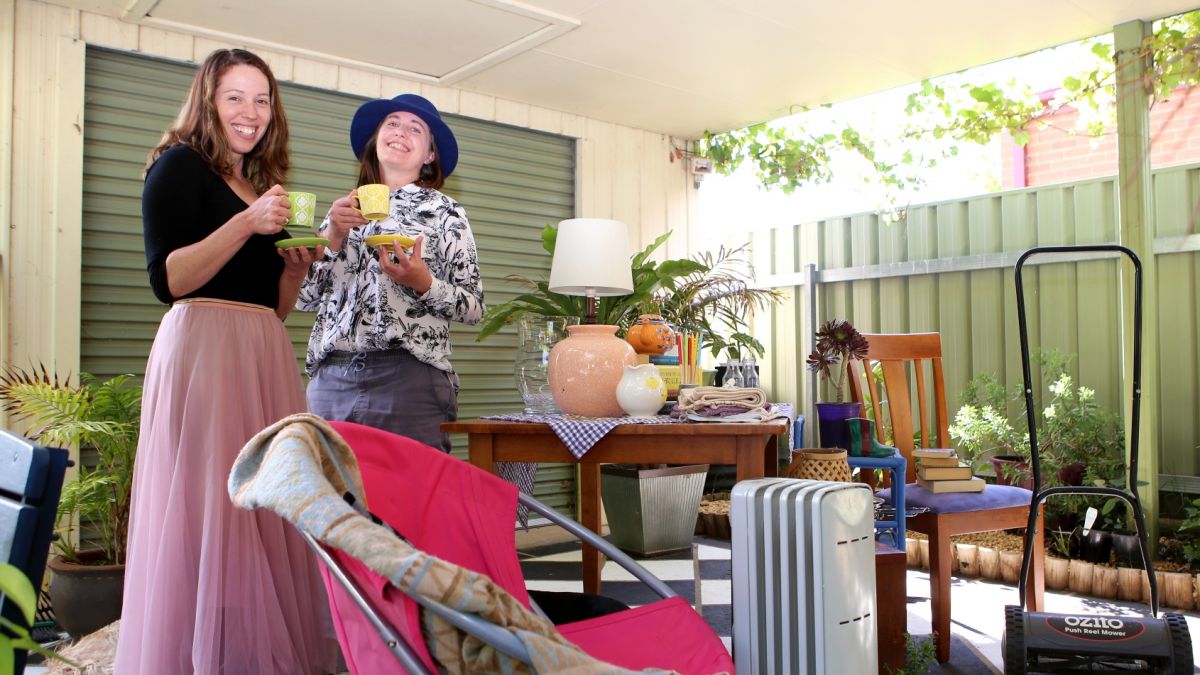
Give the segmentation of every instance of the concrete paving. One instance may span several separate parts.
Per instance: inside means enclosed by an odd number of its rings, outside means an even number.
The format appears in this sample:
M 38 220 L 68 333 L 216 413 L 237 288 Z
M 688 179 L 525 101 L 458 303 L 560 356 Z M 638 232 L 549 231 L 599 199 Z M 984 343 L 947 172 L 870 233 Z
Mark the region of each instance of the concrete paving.
M 991 581 L 955 578 L 952 584 L 952 633 L 967 641 L 1000 672 L 1004 669 L 1000 643 L 1004 628 L 1004 605 L 1018 603 L 1017 587 Z M 1101 599 L 1069 593 L 1046 591 L 1046 612 L 1091 615 L 1144 616 L 1149 613 L 1149 605 Z M 908 616 L 908 629 L 911 635 L 930 634 L 929 575 L 927 571 L 910 569 L 907 574 Z M 1166 609 L 1185 616 L 1190 630 L 1195 664 L 1200 664 L 1200 613 Z

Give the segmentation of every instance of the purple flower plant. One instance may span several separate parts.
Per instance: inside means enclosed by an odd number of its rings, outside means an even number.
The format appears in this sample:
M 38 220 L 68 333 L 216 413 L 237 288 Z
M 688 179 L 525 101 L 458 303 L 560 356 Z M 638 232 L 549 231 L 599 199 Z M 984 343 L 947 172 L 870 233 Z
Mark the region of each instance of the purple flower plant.
M 830 320 L 825 322 L 815 334 L 816 341 L 815 350 L 806 358 L 809 370 L 819 373 L 822 378 L 830 382 L 834 388 L 837 402 L 843 401 L 843 395 L 848 359 L 866 360 L 869 343 L 866 338 L 846 320 Z

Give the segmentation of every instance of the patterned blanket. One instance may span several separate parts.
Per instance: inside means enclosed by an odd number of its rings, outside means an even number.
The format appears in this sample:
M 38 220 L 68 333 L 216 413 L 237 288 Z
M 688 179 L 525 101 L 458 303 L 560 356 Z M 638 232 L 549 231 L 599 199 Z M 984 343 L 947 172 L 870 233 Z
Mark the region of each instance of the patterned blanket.
M 231 472 L 228 487 L 233 502 L 242 509 L 268 508 L 324 544 L 345 551 L 385 577 L 398 588 L 477 615 L 515 634 L 527 648 L 533 663 L 533 670 L 450 625 L 423 608 L 421 613 L 427 646 L 434 659 L 450 673 L 553 673 L 588 674 L 632 672 L 595 660 L 559 635 L 551 624 L 527 609 L 488 578 L 419 551 L 351 507 L 341 496 L 348 491 L 364 510 L 366 506 L 360 473 L 353 453 L 344 440 L 321 417 L 301 413 L 282 419 L 253 437 L 240 452 Z

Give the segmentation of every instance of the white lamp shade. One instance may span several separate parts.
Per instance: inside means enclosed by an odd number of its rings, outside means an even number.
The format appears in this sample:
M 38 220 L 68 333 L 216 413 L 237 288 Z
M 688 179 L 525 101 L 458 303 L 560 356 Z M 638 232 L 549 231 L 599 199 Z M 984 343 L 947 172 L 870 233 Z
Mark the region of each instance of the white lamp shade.
M 628 232 L 626 224 L 614 220 L 591 218 L 564 219 L 559 224 L 548 289 L 554 292 L 569 295 L 618 296 L 633 293 L 633 287 Z

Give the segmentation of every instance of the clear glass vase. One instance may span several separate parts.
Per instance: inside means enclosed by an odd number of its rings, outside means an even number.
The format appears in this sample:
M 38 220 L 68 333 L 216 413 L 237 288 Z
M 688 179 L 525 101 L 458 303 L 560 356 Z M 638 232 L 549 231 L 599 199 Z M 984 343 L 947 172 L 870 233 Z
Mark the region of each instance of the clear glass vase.
M 567 327 L 579 324 L 579 317 L 557 316 L 525 315 L 518 320 L 518 351 L 514 367 L 514 377 L 524 403 L 524 412 L 528 414 L 552 414 L 560 412 L 556 405 L 548 382 L 547 365 L 550 351 L 557 342 L 568 336 Z

